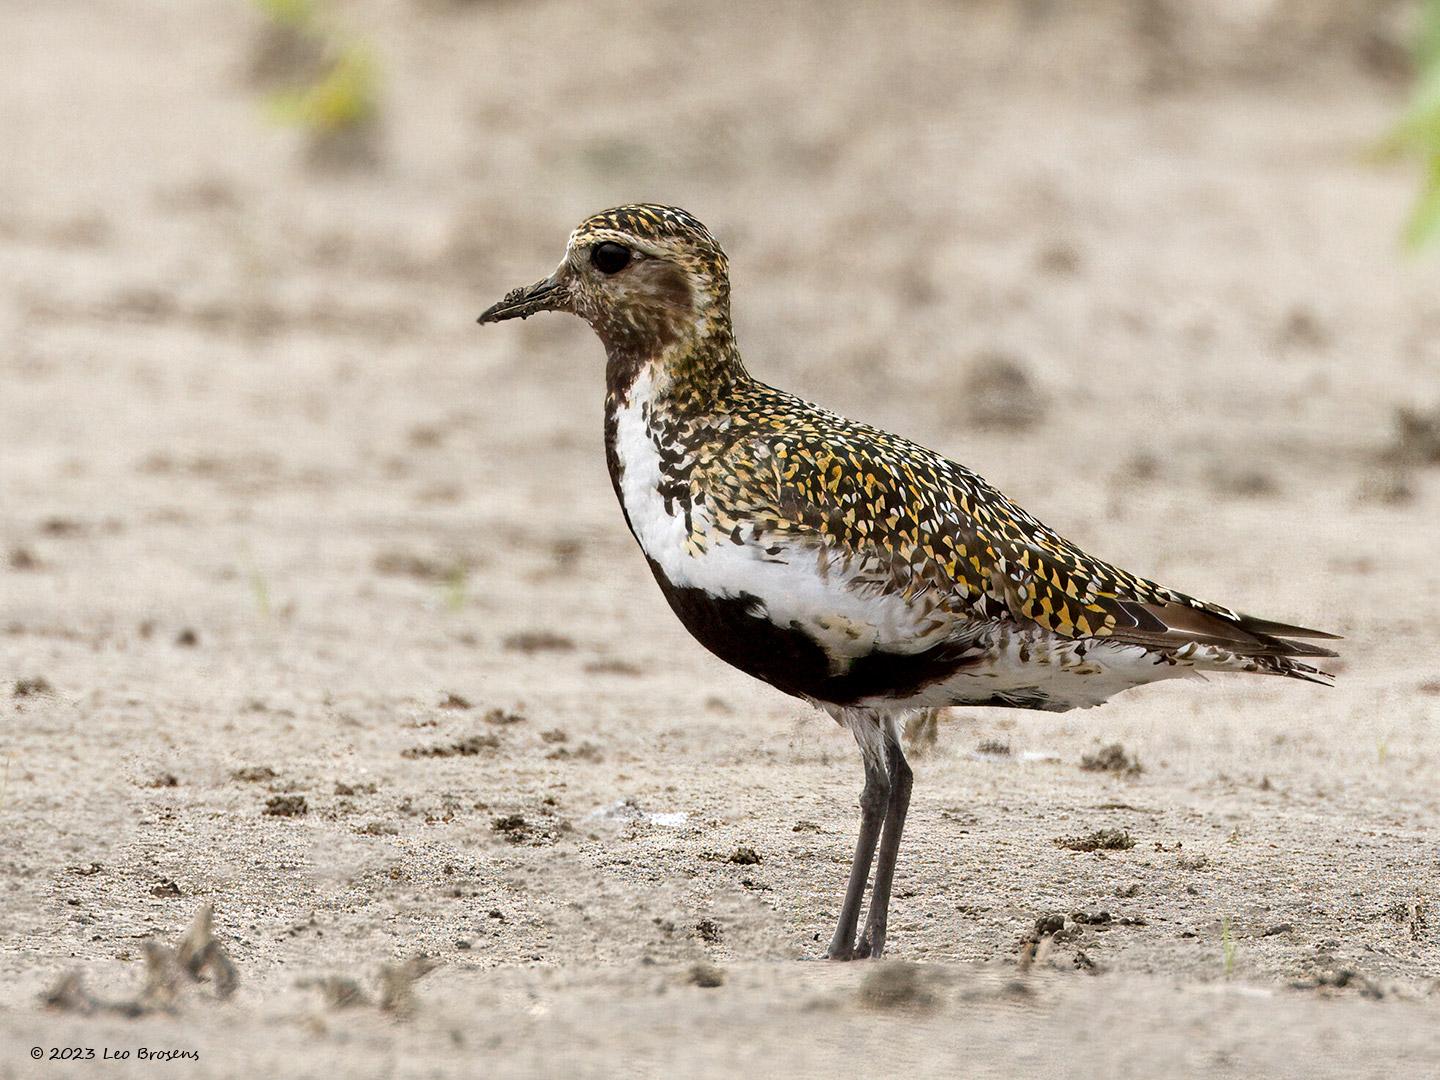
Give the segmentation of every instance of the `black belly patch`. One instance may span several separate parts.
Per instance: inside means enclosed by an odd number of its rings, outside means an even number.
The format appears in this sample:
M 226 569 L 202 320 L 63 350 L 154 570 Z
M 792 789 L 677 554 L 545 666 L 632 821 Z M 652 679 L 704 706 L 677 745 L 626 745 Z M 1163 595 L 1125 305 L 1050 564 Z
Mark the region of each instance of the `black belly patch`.
M 877 649 L 852 661 L 844 672 L 836 674 L 824 649 L 800 625 L 781 626 L 766 616 L 761 600 L 744 592 L 734 597 L 719 597 L 698 588 L 673 586 L 652 559 L 651 568 L 673 610 L 690 633 L 705 647 L 725 662 L 790 694 L 843 706 L 868 698 L 907 698 L 979 661 L 974 651 L 953 643 L 945 643 L 920 653 L 902 654 Z

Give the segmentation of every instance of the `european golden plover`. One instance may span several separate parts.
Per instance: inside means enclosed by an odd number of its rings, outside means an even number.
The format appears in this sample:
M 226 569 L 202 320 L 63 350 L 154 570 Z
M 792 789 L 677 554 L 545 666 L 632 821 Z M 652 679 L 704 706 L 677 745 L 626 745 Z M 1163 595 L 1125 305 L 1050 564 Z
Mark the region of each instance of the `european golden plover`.
M 514 290 L 480 316 L 482 325 L 550 310 L 575 313 L 592 325 L 607 351 L 605 441 L 610 476 L 627 522 L 676 616 L 703 646 L 744 672 L 816 705 L 855 734 L 865 768 L 859 838 L 829 958 L 880 957 L 896 859 L 913 779 L 899 742 L 899 721 L 914 709 L 984 704 L 1055 712 L 1097 705 L 1119 692 L 1158 680 L 1207 671 L 1239 671 L 1325 682 L 1330 676 L 1299 659 L 1336 655 L 1295 639 L 1334 635 L 1248 616 L 1189 597 L 1093 558 L 1021 509 L 967 468 L 912 442 L 826 411 L 749 376 L 732 333 L 727 257 L 705 226 L 679 208 L 639 203 L 595 214 L 573 231 L 561 265 L 540 283 Z M 875 871 L 866 924 L 858 939 L 860 909 L 873 862 Z

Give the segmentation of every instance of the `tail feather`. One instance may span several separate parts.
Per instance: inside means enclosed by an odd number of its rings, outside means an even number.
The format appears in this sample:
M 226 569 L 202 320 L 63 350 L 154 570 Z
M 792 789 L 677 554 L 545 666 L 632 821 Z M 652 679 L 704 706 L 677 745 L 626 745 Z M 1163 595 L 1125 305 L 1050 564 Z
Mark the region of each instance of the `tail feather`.
M 1287 657 L 1268 657 L 1257 660 L 1257 667 L 1253 670 L 1263 674 L 1268 674 L 1297 679 L 1333 688 L 1335 676 L 1331 673 L 1307 664 L 1300 663 Z
M 1296 638 L 1339 639 L 1334 634 L 1229 612 L 1224 609 L 1178 602 L 1144 603 L 1131 601 L 1120 606 L 1132 625 L 1116 629 L 1115 637 L 1153 648 L 1176 649 L 1191 644 L 1214 648 L 1253 665 L 1245 669 L 1330 685 L 1331 675 L 1298 659 L 1336 657 L 1336 651 Z
M 1261 619 L 1240 613 L 1237 617 L 1237 624 L 1247 631 L 1279 638 L 1295 638 L 1337 640 L 1343 640 L 1341 635 L 1274 621 Z

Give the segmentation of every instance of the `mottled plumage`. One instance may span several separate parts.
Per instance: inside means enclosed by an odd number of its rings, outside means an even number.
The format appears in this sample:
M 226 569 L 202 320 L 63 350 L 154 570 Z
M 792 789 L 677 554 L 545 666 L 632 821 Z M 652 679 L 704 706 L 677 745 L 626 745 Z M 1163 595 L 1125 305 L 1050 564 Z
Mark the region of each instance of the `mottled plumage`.
M 482 316 L 481 322 L 567 309 L 589 320 L 607 348 L 606 449 L 612 479 L 629 525 L 678 617 L 702 644 L 738 668 L 826 709 L 855 732 L 868 767 L 862 838 L 831 956 L 878 955 L 883 943 L 890 876 L 908 799 L 909 773 L 896 740 L 896 719 L 907 710 L 948 705 L 998 705 L 1055 711 L 1098 704 L 1129 687 L 1198 671 L 1244 671 L 1320 681 L 1329 678 L 1304 659 L 1334 654 L 1299 640 L 1332 635 L 1253 618 L 1181 594 L 1093 558 L 1021 509 L 968 469 L 908 440 L 836 415 L 751 378 L 741 362 L 731 331 L 727 258 L 703 224 L 676 208 L 634 204 L 592 216 L 573 233 L 562 266 L 547 280 L 512 293 Z M 857 946 L 854 923 L 882 816 L 887 823 L 867 929 Z

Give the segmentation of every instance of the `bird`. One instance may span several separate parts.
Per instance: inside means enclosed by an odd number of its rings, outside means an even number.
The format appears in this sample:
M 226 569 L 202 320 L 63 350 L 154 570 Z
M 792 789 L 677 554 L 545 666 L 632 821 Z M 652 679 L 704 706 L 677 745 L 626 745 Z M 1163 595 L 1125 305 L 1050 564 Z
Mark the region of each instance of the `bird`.
M 827 958 L 840 961 L 882 957 L 897 859 L 914 780 L 900 740 L 903 723 L 920 711 L 952 706 L 991 706 L 1056 712 L 1099 705 L 1122 691 L 1169 678 L 1241 671 L 1333 685 L 1333 676 L 1310 663 L 1337 653 L 1310 642 L 1338 635 L 1255 617 L 1194 598 L 1096 559 L 1016 505 L 972 470 L 914 442 L 830 412 L 749 375 L 731 327 L 729 259 L 708 228 L 679 207 L 637 202 L 591 215 L 570 234 L 562 261 L 548 277 L 508 293 L 477 319 L 485 325 L 548 311 L 573 313 L 591 325 L 606 351 L 605 452 L 612 485 L 628 525 L 673 613 L 698 642 L 726 663 L 826 712 L 855 737 L 864 770 L 859 834 Z M 868 883 L 870 898 L 863 928 L 859 921 Z

